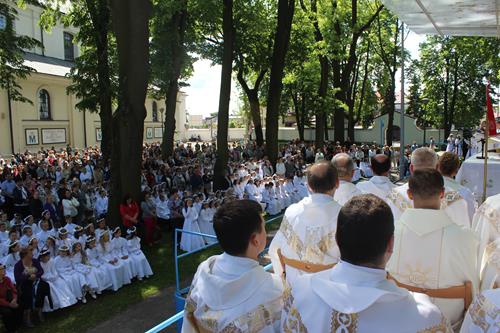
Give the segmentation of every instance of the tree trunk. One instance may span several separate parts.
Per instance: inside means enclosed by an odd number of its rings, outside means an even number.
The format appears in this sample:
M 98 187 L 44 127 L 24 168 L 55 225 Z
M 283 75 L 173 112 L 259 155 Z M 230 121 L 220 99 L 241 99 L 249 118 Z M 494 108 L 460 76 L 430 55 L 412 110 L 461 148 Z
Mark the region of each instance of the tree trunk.
M 249 95 L 248 97 L 250 106 L 250 110 L 252 121 L 254 125 L 254 128 L 256 136 L 256 142 L 259 147 L 263 145 L 264 143 L 264 139 L 263 135 L 262 124 L 260 114 L 260 102 L 258 96 L 258 92 L 256 91 L 255 90 L 251 97 Z
M 174 142 L 175 131 L 176 127 L 175 118 L 175 113 L 177 104 L 178 84 L 178 79 L 177 79 L 170 82 L 167 92 L 166 97 L 165 114 L 164 125 L 165 131 L 163 135 L 161 146 L 162 154 L 162 158 L 165 159 L 173 154 Z
M 364 66 L 364 73 L 362 83 L 361 92 L 358 107 L 357 113 L 357 117 L 358 121 L 361 120 L 362 108 L 363 107 L 366 90 L 366 84 L 368 77 L 368 69 L 370 54 L 370 48 L 371 44 L 369 39 L 368 44 L 365 63 Z
M 304 141 L 304 125 L 302 119 L 301 113 L 301 109 L 306 109 L 303 106 L 305 102 L 304 98 L 302 97 L 301 105 L 299 108 L 298 93 L 292 93 L 292 101 L 293 101 L 295 117 L 300 141 Z
M 230 101 L 232 65 L 234 42 L 233 11 L 233 0 L 223 0 L 223 36 L 224 40 L 223 45 L 222 60 L 221 81 L 218 113 L 217 144 L 217 155 L 214 170 L 214 190 L 218 190 L 224 188 L 225 176 L 226 169 L 228 162 L 228 144 L 227 140 L 228 132 L 229 105 Z
M 444 112 L 443 117 L 444 136 L 444 140 L 445 140 L 449 137 L 451 130 L 451 125 L 449 119 L 449 105 L 448 100 L 450 75 L 450 71 L 449 67 L 450 65 L 450 61 L 448 57 L 447 57 L 445 61 L 446 62 L 445 73 L 445 79 L 443 101 L 443 106 Z
M 175 32 L 171 41 L 168 46 L 172 57 L 172 69 L 168 87 L 166 94 L 166 101 L 164 125 L 165 131 L 163 135 L 161 146 L 162 154 L 162 158 L 165 159 L 173 154 L 175 130 L 175 114 L 177 103 L 177 96 L 179 88 L 178 81 L 181 74 L 182 67 L 185 54 L 184 45 L 184 40 L 187 23 L 187 0 L 182 0 L 178 11 L 174 13 L 170 21 L 170 24 Z
M 458 64 L 459 56 L 458 52 L 455 52 L 454 56 L 453 73 L 453 87 L 451 101 L 449 109 L 449 116 L 450 132 L 451 130 L 451 126 L 453 125 L 454 121 L 454 116 L 456 103 L 458 96 L 458 88 L 459 84 L 458 69 L 459 65 Z
M 259 74 L 255 82 L 254 88 L 250 89 L 243 76 L 243 64 L 244 63 L 240 62 L 237 77 L 239 83 L 246 95 L 249 102 L 250 108 L 250 112 L 256 135 L 256 142 L 259 147 L 263 146 L 264 142 L 260 112 L 259 88 L 267 70 L 262 70 Z
M 393 126 L 394 122 L 395 102 L 395 72 L 390 73 L 391 77 L 391 82 L 388 87 L 384 98 L 384 105 L 388 116 L 388 120 L 385 139 L 386 145 L 392 146 L 393 142 Z
M 278 130 L 279 112 L 282 87 L 282 80 L 285 62 L 285 59 L 289 44 L 291 28 L 295 6 L 295 0 L 279 0 L 278 7 L 278 15 L 277 26 L 274 41 L 271 68 L 268 94 L 267 99 L 266 134 L 266 142 L 267 156 L 275 167 L 278 153 Z
M 148 39 L 149 35 L 148 23 L 151 10 L 151 3 L 147 0 L 111 0 L 111 12 L 114 32 L 116 36 L 119 65 L 119 82 L 118 107 L 113 117 L 113 137 L 111 157 L 111 193 L 108 210 L 109 214 L 108 223 L 112 226 L 121 225 L 119 206 L 125 194 L 130 194 L 138 203 L 141 198 L 141 171 L 144 122 L 146 115 L 145 102 L 148 83 L 149 43 Z

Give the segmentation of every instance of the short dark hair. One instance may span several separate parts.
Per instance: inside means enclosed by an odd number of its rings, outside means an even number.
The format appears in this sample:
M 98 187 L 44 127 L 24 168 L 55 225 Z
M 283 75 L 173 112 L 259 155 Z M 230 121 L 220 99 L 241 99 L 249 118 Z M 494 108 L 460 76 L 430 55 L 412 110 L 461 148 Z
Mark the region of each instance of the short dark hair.
M 381 175 L 391 170 L 391 160 L 388 155 L 382 154 L 377 154 L 371 158 L 371 170 L 372 168 L 374 174 L 377 175 Z
M 394 218 L 391 209 L 383 200 L 372 194 L 364 194 L 352 198 L 343 206 L 338 215 L 336 235 L 336 241 L 339 247 L 342 260 L 357 265 L 369 263 L 379 264 L 382 257 L 386 253 L 387 246 L 394 233 Z
M 438 168 L 442 175 L 445 176 L 449 176 L 456 172 L 459 168 L 460 166 L 460 162 L 457 154 L 450 152 L 445 152 L 439 159 L 438 164 Z
M 261 218 L 262 209 L 261 205 L 255 201 L 251 200 L 235 200 L 222 204 L 214 215 L 213 223 L 214 229 L 218 240 L 223 251 L 231 255 L 238 256 L 244 254 L 247 249 L 251 237 L 253 233 L 258 233 L 262 231 L 262 216 Z
M 440 194 L 444 187 L 444 181 L 442 175 L 435 169 L 427 168 L 419 169 L 414 171 L 409 180 L 409 187 L 412 192 L 414 196 L 422 197 L 430 197 L 435 196 Z
M 313 192 L 318 193 L 325 193 L 334 189 L 337 183 L 338 179 L 338 173 L 336 167 L 328 161 L 324 160 L 323 161 L 316 163 L 309 167 L 308 172 L 307 181 L 309 186 Z

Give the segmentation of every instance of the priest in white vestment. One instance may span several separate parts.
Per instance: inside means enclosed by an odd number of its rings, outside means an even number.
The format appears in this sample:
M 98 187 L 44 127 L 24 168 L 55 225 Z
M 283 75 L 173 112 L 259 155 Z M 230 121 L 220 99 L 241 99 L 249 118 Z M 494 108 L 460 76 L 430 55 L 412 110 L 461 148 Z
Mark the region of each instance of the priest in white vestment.
M 426 295 L 411 293 L 399 287 L 387 277 L 385 266 L 391 255 L 394 239 L 394 223 L 391 211 L 387 204 L 373 194 L 365 194 L 352 199 L 340 210 L 336 238 L 340 249 L 341 261 L 331 269 L 319 273 L 303 275 L 297 278 L 293 286 L 285 288 L 284 297 L 284 307 L 282 317 L 282 332 L 324 332 L 379 333 L 452 332 L 446 319 Z
M 384 154 L 379 154 L 372 157 L 371 160 L 371 169 L 374 175 L 369 181 L 360 182 L 355 185 L 361 192 L 374 194 L 386 202 L 388 201 L 388 198 L 393 189 L 397 187 L 395 184 L 393 184 L 389 178 L 391 167 L 391 162 L 390 157 Z
M 279 332 L 281 314 L 283 285 L 279 276 L 266 272 L 258 262 L 258 256 L 264 250 L 266 243 L 266 234 L 264 220 L 261 215 L 262 210 L 260 205 L 256 202 L 251 200 L 238 200 L 229 202 L 221 206 L 214 216 L 214 227 L 220 246 L 225 252 L 221 255 L 213 256 L 200 264 L 194 278 L 186 301 L 182 332 Z
M 460 333 L 496 333 L 500 332 L 500 289 L 495 289 L 491 290 L 487 290 L 477 295 L 474 301 L 469 308 L 463 322 Z
M 472 221 L 477 207 L 477 203 L 472 192 L 466 187 L 457 182 L 454 178 L 457 174 L 460 167 L 460 162 L 457 154 L 449 152 L 445 152 L 444 154 L 440 156 L 438 163 L 438 169 L 444 178 L 445 188 L 450 189 L 459 193 L 462 198 L 467 202 L 468 211 L 468 215 L 471 221 Z
M 329 161 L 322 161 L 311 166 L 308 173 L 308 186 L 311 194 L 296 204 L 291 205 L 285 212 L 280 228 L 270 244 L 269 253 L 273 266 L 274 272 L 281 276 L 283 270 L 277 252 L 279 248 L 283 255 L 288 258 L 316 264 L 330 264 L 338 262 L 340 254 L 335 239 L 338 212 L 341 207 L 334 199 L 335 191 L 338 185 L 337 171 Z M 291 267 L 286 267 L 287 281 L 302 273 Z
M 479 272 L 477 258 L 479 243 L 474 233 L 455 224 L 440 207 L 441 199 L 444 194 L 444 180 L 438 171 L 434 169 L 420 169 L 413 172 L 410 178 L 408 195 L 413 201 L 415 208 L 407 208 L 396 224 L 394 251 L 392 257 L 387 266 L 389 272 L 396 280 L 404 284 L 427 289 L 440 289 L 455 286 L 461 286 L 470 280 L 474 292 L 478 290 L 479 284 Z M 448 299 L 434 298 L 433 302 L 438 306 L 454 327 L 459 326 L 464 314 L 464 299 Z
M 441 201 L 441 207 L 455 224 L 470 229 L 471 227 L 471 221 L 469 217 L 468 207 L 467 203 L 459 193 L 451 188 L 445 187 L 445 193 Z M 389 196 L 389 206 L 391 207 L 395 220 L 398 220 L 407 208 L 413 208 L 412 200 L 410 200 L 407 193 L 408 189 L 408 183 L 407 183 L 394 189 Z M 422 147 L 416 149 L 411 156 L 410 172 L 412 173 L 416 170 L 428 168 L 437 169 L 438 158 L 437 154 L 432 150 L 426 147 Z
M 476 213 L 473 220 L 473 227 L 480 240 L 479 258 L 479 262 L 481 266 L 481 290 L 493 288 L 495 284 L 500 288 L 500 193 L 488 198 L 479 208 Z
M 336 168 L 338 173 L 339 183 L 339 187 L 335 192 L 334 199 L 341 205 L 343 205 L 354 196 L 362 194 L 362 193 L 352 182 L 355 170 L 355 165 L 352 158 L 348 154 L 344 153 L 338 153 L 333 157 L 331 162 Z

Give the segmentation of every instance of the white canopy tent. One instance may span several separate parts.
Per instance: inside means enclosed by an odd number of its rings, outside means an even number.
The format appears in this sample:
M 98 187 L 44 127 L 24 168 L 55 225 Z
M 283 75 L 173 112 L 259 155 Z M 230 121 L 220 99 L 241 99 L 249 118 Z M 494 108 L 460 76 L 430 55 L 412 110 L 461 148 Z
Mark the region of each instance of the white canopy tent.
M 473 36 L 500 37 L 500 26 L 499 22 L 500 6 L 500 0 L 382 0 L 385 6 L 395 14 L 413 31 L 418 34 L 423 34 L 465 36 Z
M 408 28 L 418 34 L 465 36 L 472 36 L 495 37 L 500 38 L 500 24 L 499 20 L 500 10 L 500 0 L 381 0 L 387 8 L 401 19 Z M 401 170 L 403 163 L 404 132 L 402 129 L 400 142 L 401 152 Z M 402 63 L 401 78 L 401 95 L 404 96 L 404 63 Z M 402 128 L 404 128 L 404 98 L 402 98 L 401 107 L 401 120 Z M 404 49 L 404 29 L 402 29 L 402 53 Z

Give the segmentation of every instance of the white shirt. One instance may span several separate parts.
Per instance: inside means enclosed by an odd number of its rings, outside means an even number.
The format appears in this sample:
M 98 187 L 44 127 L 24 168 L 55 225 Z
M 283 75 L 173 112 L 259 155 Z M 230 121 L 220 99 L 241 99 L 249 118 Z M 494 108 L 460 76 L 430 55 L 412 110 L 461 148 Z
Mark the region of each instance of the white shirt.
M 468 214 L 470 221 L 472 221 L 477 207 L 477 203 L 471 190 L 466 187 L 461 185 L 455 180 L 451 178 L 447 177 L 443 177 L 445 186 L 445 188 L 449 188 L 451 190 L 458 192 L 465 201 L 466 201 L 468 210 Z
M 350 182 L 345 181 L 341 180 L 340 183 L 339 187 L 335 192 L 334 199 L 342 206 L 353 197 L 359 195 L 363 194 L 362 193 L 355 185 Z
M 441 209 L 444 210 L 454 223 L 465 228 L 470 229 L 471 227 L 471 222 L 469 216 L 468 207 L 467 203 L 457 191 L 455 191 L 451 188 L 445 186 L 445 195 L 441 202 Z M 408 183 L 407 183 L 393 189 L 388 198 L 388 203 L 393 213 L 395 220 L 399 219 L 404 211 L 408 208 L 413 208 L 413 201 L 409 199 L 407 192 L 409 187 Z
M 274 272 L 281 276 L 283 272 L 277 252 L 280 248 L 282 253 L 285 257 L 317 264 L 328 264 L 335 263 L 339 260 L 340 254 L 338 247 L 335 240 L 335 234 L 337 226 L 337 218 L 341 207 L 331 196 L 324 194 L 312 193 L 310 196 L 303 199 L 299 202 L 288 207 L 285 212 L 280 229 L 275 236 L 272 241 L 269 248 L 269 253 L 273 266 Z M 286 275 L 288 280 L 293 280 L 295 276 L 302 273 L 288 266 Z
M 232 256 L 225 253 L 221 255 L 214 256 L 201 263 L 194 277 L 190 291 L 186 301 L 182 332 L 199 332 L 193 324 L 194 319 L 202 332 L 220 332 L 224 331 L 239 332 L 279 332 L 282 304 L 282 294 L 283 288 L 281 280 L 278 276 L 268 273 L 254 260 L 248 258 Z
M 166 220 L 170 218 L 170 211 L 168 207 L 168 201 L 166 200 L 161 201 L 163 200 L 158 199 L 156 202 L 156 213 L 158 218 L 164 219 Z
M 356 187 L 364 193 L 370 193 L 375 195 L 387 202 L 389 194 L 391 193 L 393 189 L 397 187 L 396 185 L 392 183 L 388 177 L 382 176 L 374 176 L 368 181 L 356 183 Z
M 284 293 L 284 308 L 282 316 L 282 332 L 329 332 L 382 333 L 393 332 L 404 333 L 427 332 L 451 332 L 450 328 L 437 307 L 432 304 L 427 296 L 422 294 L 414 294 L 396 286 L 393 281 L 387 280 L 385 270 L 368 268 L 354 265 L 341 261 L 332 269 L 313 274 L 304 275 L 298 278 L 291 290 L 287 288 Z
M 479 274 L 477 260 L 479 244 L 473 232 L 460 227 L 453 223 L 443 210 L 419 209 L 410 208 L 405 210 L 400 219 L 396 224 L 393 254 L 386 268 L 395 279 L 402 283 L 429 289 L 438 289 L 461 285 L 467 281 L 471 281 L 474 291 L 478 291 L 479 281 Z M 456 324 L 462 319 L 464 306 L 463 300 L 432 299 L 452 324 Z
M 108 208 L 108 198 L 109 197 L 105 196 L 98 195 L 95 203 L 95 207 L 96 215 L 99 216 L 100 216 L 106 213 Z

